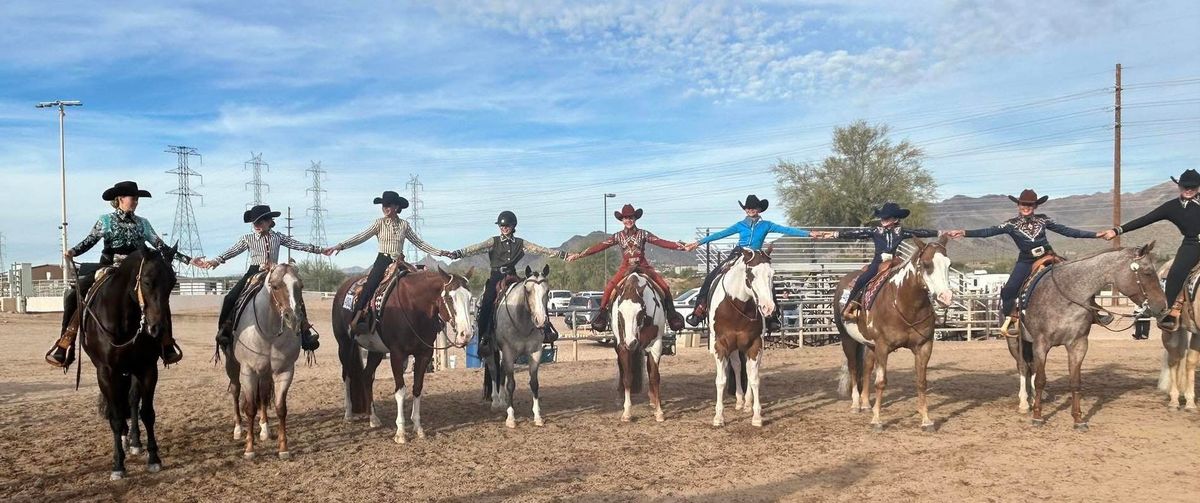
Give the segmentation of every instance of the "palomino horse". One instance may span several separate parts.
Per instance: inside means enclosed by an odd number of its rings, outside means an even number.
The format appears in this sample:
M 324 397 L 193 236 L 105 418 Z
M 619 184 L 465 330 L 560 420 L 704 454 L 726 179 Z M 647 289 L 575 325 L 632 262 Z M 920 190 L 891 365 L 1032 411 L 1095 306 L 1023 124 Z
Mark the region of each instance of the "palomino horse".
M 1081 367 L 1088 348 L 1088 335 L 1098 310 L 1092 299 L 1108 284 L 1140 305 L 1148 300 L 1151 312 L 1160 313 L 1167 308 L 1165 297 L 1156 275 L 1151 243 L 1141 247 L 1107 250 L 1082 258 L 1055 265 L 1041 277 L 1033 291 L 1029 293 L 1019 337 L 1008 339 L 1009 348 L 1017 363 L 1020 382 L 1018 409 L 1022 414 L 1029 411 L 1027 383 L 1034 372 L 1032 423 L 1039 426 L 1043 424 L 1042 407 L 1046 378 L 1045 365 L 1048 352 L 1053 346 L 1067 347 L 1074 423 L 1076 430 L 1086 431 L 1089 425 L 1083 420 L 1080 403 Z
M 723 426 L 724 394 L 727 382 L 727 365 L 731 366 L 736 384 L 736 409 L 740 410 L 752 400 L 752 426 L 762 427 L 760 396 L 760 374 L 766 318 L 772 315 L 776 307 L 773 297 L 773 271 L 769 254 L 761 251 L 743 250 L 741 256 L 733 261 L 728 270 L 719 279 L 713 290 L 707 324 L 711 327 L 709 348 L 716 362 L 716 400 L 713 426 Z M 741 356 L 745 356 L 747 386 L 741 383 Z
M 155 431 L 154 395 L 158 377 L 157 363 L 162 350 L 159 338 L 172 331 L 169 297 L 177 278 L 170 264 L 176 252 L 173 247 L 159 252 L 142 249 L 128 255 L 94 290 L 95 301 L 90 305 L 81 303 L 80 343 L 96 369 L 101 395 L 101 413 L 107 417 L 112 431 L 114 454 L 110 479 L 117 480 L 126 477 L 124 441 L 127 432 L 132 439 L 131 453 L 137 453 L 140 442 L 137 426 L 138 414 L 146 431 L 147 471 L 158 472 L 162 467 Z M 130 419 L 134 424 L 133 432 L 128 429 Z M 81 299 L 88 293 L 80 292 Z
M 307 321 L 296 307 L 303 287 L 295 267 L 289 264 L 279 264 L 267 268 L 261 289 L 235 315 L 237 320 L 232 348 L 225 350 L 227 358 L 226 369 L 234 402 L 234 439 L 242 440 L 243 424 L 246 424 L 244 458 L 252 459 L 255 455 L 252 423 L 256 415 L 261 413 L 259 438 L 264 442 L 270 439 L 266 411 L 273 403 L 278 421 L 277 434 L 279 459 L 290 459 L 287 441 L 287 394 L 293 381 L 295 365 L 301 351 L 298 331 Z
M 949 279 L 950 260 L 946 249 L 947 235 L 928 245 L 917 239 L 918 249 L 894 271 L 875 295 L 874 306 L 865 310 L 856 323 L 847 324 L 840 317 L 847 293 L 860 272 L 850 273 L 842 279 L 835 294 L 835 322 L 843 336 L 842 343 L 846 358 L 840 377 L 840 391 L 851 393 L 851 412 L 860 412 L 869 400 L 870 391 L 865 381 L 874 368 L 875 396 L 871 426 L 876 431 L 882 431 L 883 425 L 880 417 L 883 393 L 887 383 L 887 362 L 889 354 L 899 348 L 907 348 L 914 353 L 917 391 L 917 405 L 924 431 L 935 431 L 934 422 L 929 418 L 926 393 L 928 363 L 931 355 L 934 337 L 935 319 L 934 307 L 929 297 L 931 293 L 943 307 L 952 301 Z
M 404 374 L 409 356 L 414 358 L 411 416 L 417 438 L 426 438 L 420 419 L 420 406 L 425 376 L 433 356 L 438 334 L 447 324 L 457 347 L 465 346 L 473 331 L 470 318 L 471 295 L 468 288 L 469 276 L 446 273 L 440 269 L 411 272 L 398 280 L 392 292 L 385 300 L 382 315 L 373 333 L 356 339 L 350 335 L 348 323 L 354 314 L 344 305 L 347 292 L 358 278 L 350 278 L 339 289 L 333 300 L 333 332 L 339 347 L 339 359 L 342 365 L 347 422 L 357 415 L 369 414 L 371 427 L 381 426 L 373 405 L 373 387 L 375 372 L 385 355 L 389 355 L 395 384 L 394 398 L 397 404 L 396 433 L 394 440 L 398 443 L 406 443 L 404 408 L 406 389 Z M 366 352 L 365 366 L 362 352 Z
M 622 280 L 614 292 L 616 301 L 611 314 L 618 342 L 616 348 L 620 387 L 624 397 L 624 406 L 621 421 L 630 421 L 632 417 L 631 395 L 642 391 L 645 374 L 649 377 L 649 398 L 655 410 L 655 419 L 661 423 L 664 419 L 660 398 L 660 380 L 659 365 L 662 354 L 662 338 L 666 325 L 662 296 L 644 274 L 635 271 Z M 644 353 L 645 359 L 639 358 Z
M 524 279 L 512 284 L 501 296 L 496 312 L 494 343 L 500 354 L 501 369 L 495 369 L 495 358 L 486 357 L 485 361 L 494 380 L 492 405 L 494 409 L 504 406 L 507 412 L 506 427 L 516 428 L 513 404 L 513 395 L 515 391 L 514 368 L 516 359 L 521 355 L 529 355 L 530 388 L 533 399 L 532 410 L 536 427 L 545 425 L 540 413 L 538 370 L 543 346 L 543 327 L 550 322 L 546 307 L 550 288 L 546 279 L 550 271 L 547 264 L 540 272 L 535 272 L 527 265 Z M 500 394 L 500 379 L 503 379 L 505 393 Z
M 1164 348 L 1163 364 L 1158 384 L 1159 390 L 1168 393 L 1169 398 L 1168 409 L 1178 410 L 1180 403 L 1179 398 L 1183 396 L 1186 410 L 1193 411 L 1197 409 L 1195 398 L 1195 375 L 1200 356 L 1200 322 L 1197 322 L 1197 311 L 1200 311 L 1200 299 L 1193 295 L 1191 286 L 1196 280 L 1194 272 L 1186 284 L 1188 286 L 1181 295 L 1185 295 L 1186 303 L 1181 315 L 1181 323 L 1179 329 L 1173 332 L 1164 332 L 1161 337 Z M 1159 277 L 1165 278 L 1173 261 L 1169 261 L 1159 269 Z

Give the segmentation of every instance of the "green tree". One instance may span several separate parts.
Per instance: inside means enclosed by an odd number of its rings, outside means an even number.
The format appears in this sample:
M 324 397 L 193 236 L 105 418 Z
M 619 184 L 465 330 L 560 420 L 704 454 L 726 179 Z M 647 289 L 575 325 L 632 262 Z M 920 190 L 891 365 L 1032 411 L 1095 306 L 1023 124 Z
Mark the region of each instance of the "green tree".
M 329 260 L 318 258 L 309 258 L 297 263 L 297 270 L 306 288 L 315 291 L 335 291 L 346 278 L 346 274 L 334 266 Z
M 798 163 L 782 160 L 772 167 L 777 182 L 777 190 L 787 211 L 788 220 L 795 225 L 816 226 L 859 226 L 872 220 L 873 210 L 890 200 L 912 210 L 912 215 L 905 221 L 910 225 L 924 225 L 928 220 L 929 203 L 935 196 L 937 187 L 934 178 L 921 164 L 923 152 L 907 140 L 894 144 L 888 137 L 890 129 L 885 125 L 870 125 L 862 120 L 845 127 L 836 128 L 833 135 L 832 154 L 819 163 Z

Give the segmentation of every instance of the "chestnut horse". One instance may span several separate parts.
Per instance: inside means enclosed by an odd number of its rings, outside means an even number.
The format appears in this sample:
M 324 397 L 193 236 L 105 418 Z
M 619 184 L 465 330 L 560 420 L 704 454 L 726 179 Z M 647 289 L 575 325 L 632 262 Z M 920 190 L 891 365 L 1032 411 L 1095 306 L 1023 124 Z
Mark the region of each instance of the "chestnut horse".
M 635 271 L 622 280 L 614 292 L 615 300 L 611 315 L 618 342 L 616 348 L 620 388 L 625 399 L 621 421 L 630 421 L 632 417 L 632 393 L 641 393 L 647 372 L 649 379 L 649 398 L 655 410 L 655 418 L 659 423 L 664 420 L 660 397 L 660 378 L 659 365 L 662 354 L 662 338 L 666 326 L 662 295 L 642 273 Z
M 348 324 L 354 313 L 344 305 L 347 292 L 358 278 L 349 279 L 340 287 L 333 300 L 333 332 L 339 347 L 339 359 L 342 365 L 347 421 L 360 414 L 369 414 L 372 428 L 381 425 L 373 406 L 373 387 L 375 371 L 385 355 L 389 355 L 395 384 L 394 397 L 397 403 L 396 433 L 394 440 L 398 443 L 406 443 L 404 412 L 406 386 L 403 378 L 409 356 L 414 357 L 412 397 L 412 418 L 417 438 L 424 438 L 425 434 L 420 421 L 420 406 L 425 374 L 433 357 L 438 333 L 447 325 L 457 347 L 465 346 L 473 331 L 470 317 L 471 295 L 468 288 L 469 276 L 450 274 L 438 269 L 409 273 L 398 280 L 392 292 L 385 300 L 382 316 L 373 333 L 354 338 L 350 335 Z M 365 367 L 362 354 L 367 352 Z
M 1162 368 L 1158 384 L 1159 390 L 1168 393 L 1168 410 L 1178 410 L 1180 406 L 1180 398 L 1182 394 L 1185 409 L 1189 411 L 1197 410 L 1195 395 L 1196 390 L 1195 377 L 1197 367 L 1200 362 L 1200 324 L 1197 320 L 1197 313 L 1200 309 L 1200 298 L 1193 294 L 1193 286 L 1197 280 L 1194 272 L 1186 283 L 1188 287 L 1180 294 L 1185 296 L 1184 310 L 1181 315 L 1181 323 L 1178 330 L 1161 334 L 1164 348 Z M 1173 261 L 1168 261 L 1159 270 L 1159 277 L 1165 278 Z
M 713 426 L 723 426 L 724 394 L 727 382 L 727 365 L 731 367 L 736 385 L 736 409 L 740 410 L 752 400 L 752 426 L 762 427 L 760 396 L 760 372 L 766 318 L 772 315 L 776 307 L 773 297 L 773 270 L 770 256 L 767 252 L 742 249 L 740 257 L 736 258 L 725 273 L 715 280 L 708 317 L 710 349 L 716 364 L 716 402 Z M 744 354 L 745 358 L 747 385 L 743 388 L 741 381 L 741 358 Z
M 846 362 L 841 371 L 839 391 L 851 394 L 851 412 L 859 412 L 865 407 L 870 395 L 865 382 L 874 367 L 875 395 L 871 425 L 875 431 L 882 431 L 883 425 L 880 417 L 883 393 L 887 382 L 887 362 L 889 354 L 899 348 L 906 348 L 914 353 L 917 391 L 917 405 L 924 431 L 935 431 L 935 425 L 928 415 L 926 391 L 928 366 L 934 338 L 935 312 L 929 297 L 933 295 L 944 307 L 953 300 L 949 282 L 950 261 L 946 248 L 947 236 L 942 236 L 938 241 L 927 244 L 917 239 L 918 248 L 911 257 L 897 267 L 879 288 L 872 306 L 864 306 L 864 312 L 855 323 L 847 324 L 840 317 L 849 290 L 861 271 L 849 273 L 841 280 L 835 294 L 835 323 L 841 333 Z

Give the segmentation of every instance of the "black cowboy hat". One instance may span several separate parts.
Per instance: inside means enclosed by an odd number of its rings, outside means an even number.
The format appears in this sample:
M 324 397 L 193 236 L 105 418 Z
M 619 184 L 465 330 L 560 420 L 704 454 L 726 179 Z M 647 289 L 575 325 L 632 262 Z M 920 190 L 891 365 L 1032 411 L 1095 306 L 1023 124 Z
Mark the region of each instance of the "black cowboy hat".
M 874 211 L 874 217 L 881 219 L 890 218 L 902 219 L 907 217 L 911 214 L 909 209 L 901 208 L 896 202 L 887 202 L 882 207 L 878 208 Z
M 500 213 L 497 218 L 495 224 L 502 226 L 515 227 L 517 224 L 517 218 L 515 214 L 511 211 L 505 210 Z
M 1190 188 L 1200 187 L 1200 174 L 1194 169 L 1185 170 L 1178 179 L 1172 176 L 1171 179 L 1181 187 Z
M 133 181 L 124 181 L 116 183 L 113 187 L 105 190 L 102 194 L 103 201 L 111 201 L 120 196 L 134 196 L 142 198 L 148 198 L 152 197 L 150 192 L 144 190 L 140 190 L 137 183 Z
M 376 197 L 373 202 L 375 204 L 391 205 L 398 206 L 400 210 L 409 207 L 409 203 L 408 200 L 400 196 L 397 192 L 391 191 L 384 191 L 381 197 Z
M 1043 196 L 1039 197 L 1035 191 L 1031 189 L 1024 189 L 1018 198 L 1010 195 L 1008 197 L 1011 201 L 1020 205 L 1028 205 L 1039 206 L 1043 204 L 1048 200 L 1048 196 Z
M 630 204 L 625 204 L 620 211 L 615 211 L 614 215 L 617 220 L 622 220 L 625 218 L 632 218 L 636 220 L 641 218 L 643 214 L 643 209 L 636 209 Z
M 274 218 L 280 216 L 282 212 L 275 211 L 271 211 L 269 205 L 256 205 L 244 212 L 244 223 L 252 223 L 267 218 Z
M 756 195 L 752 194 L 747 196 L 745 203 L 738 202 L 742 209 L 756 208 L 760 211 L 766 211 L 769 205 L 769 201 L 766 199 L 759 199 Z

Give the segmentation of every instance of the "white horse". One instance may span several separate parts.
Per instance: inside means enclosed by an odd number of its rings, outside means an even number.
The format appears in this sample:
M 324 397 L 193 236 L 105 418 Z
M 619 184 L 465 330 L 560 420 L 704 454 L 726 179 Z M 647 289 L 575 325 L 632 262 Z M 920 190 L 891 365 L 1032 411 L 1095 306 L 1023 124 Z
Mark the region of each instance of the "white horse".
M 265 442 L 269 437 L 266 408 L 274 404 L 278 421 L 278 456 L 282 459 L 290 459 L 286 435 L 287 393 L 293 380 L 295 363 L 301 353 L 299 330 L 307 322 L 298 308 L 303 283 L 291 264 L 280 264 L 269 268 L 263 286 L 246 305 L 241 313 L 234 331 L 233 351 L 228 356 L 227 368 L 230 372 L 231 388 L 235 403 L 234 439 L 241 439 L 243 432 L 242 417 L 250 424 L 260 411 L 260 439 Z M 246 431 L 244 458 L 251 459 L 255 456 L 253 431 Z
M 1187 281 L 1184 294 L 1187 301 L 1180 317 L 1179 329 L 1173 332 L 1162 332 L 1162 341 L 1164 348 L 1162 367 L 1158 383 L 1158 390 L 1168 393 L 1169 398 L 1168 409 L 1178 411 L 1180 404 L 1179 397 L 1183 396 L 1186 410 L 1193 411 L 1197 410 L 1195 395 L 1196 386 L 1195 381 L 1197 366 L 1200 361 L 1200 327 L 1197 323 L 1196 314 L 1200 309 L 1200 301 L 1189 294 L 1192 281 Z M 1174 260 L 1163 265 L 1158 272 L 1160 277 L 1165 277 Z
M 532 410 L 536 427 L 545 425 L 540 413 L 540 400 L 538 374 L 543 345 L 543 328 L 550 320 L 546 307 L 549 289 L 547 278 L 550 270 L 548 264 L 538 273 L 527 266 L 524 279 L 513 284 L 504 292 L 495 314 L 494 345 L 501 353 L 502 369 L 495 369 L 495 359 L 489 356 L 485 359 L 493 377 L 492 408 L 507 407 L 506 427 L 516 428 L 513 404 L 513 394 L 515 390 L 514 372 L 515 360 L 520 355 L 529 355 L 529 385 L 533 400 Z M 499 378 L 500 374 L 497 370 L 503 371 L 505 392 L 500 394 Z
M 776 306 L 773 297 L 773 271 L 769 255 L 761 251 L 742 250 L 742 256 L 734 260 L 728 271 L 722 275 L 713 290 L 708 319 L 710 333 L 709 348 L 714 357 L 716 365 L 716 400 L 713 426 L 724 426 L 724 393 L 727 382 L 726 365 L 730 365 L 735 378 L 736 400 L 735 410 L 740 410 L 752 400 L 752 426 L 762 427 L 760 395 L 761 378 L 760 373 L 766 319 L 774 313 Z M 741 360 L 739 355 L 745 355 L 747 368 L 747 387 L 743 389 L 741 378 Z
M 650 401 L 655 410 L 655 420 L 661 423 L 664 419 L 660 398 L 660 376 L 659 365 L 662 354 L 662 337 L 666 329 L 666 320 L 662 297 L 646 276 L 637 271 L 623 279 L 613 293 L 615 301 L 611 311 L 617 342 L 616 348 L 619 376 L 619 385 L 624 395 L 624 406 L 621 421 L 630 421 L 632 417 L 632 394 L 641 392 L 644 374 L 648 372 Z

